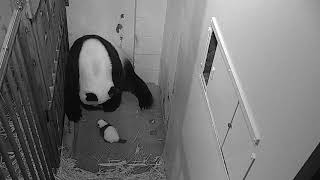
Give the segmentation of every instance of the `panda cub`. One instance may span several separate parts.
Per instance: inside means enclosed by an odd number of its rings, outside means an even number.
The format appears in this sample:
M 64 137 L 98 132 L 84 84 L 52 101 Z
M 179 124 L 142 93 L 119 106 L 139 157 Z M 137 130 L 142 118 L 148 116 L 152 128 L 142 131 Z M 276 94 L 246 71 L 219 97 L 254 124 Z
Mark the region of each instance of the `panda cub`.
M 128 141 L 120 138 L 118 133 L 115 127 L 112 126 L 112 125 L 101 119 L 99 120 L 98 120 L 97 124 L 100 129 L 100 134 L 106 142 L 111 143 L 125 143 Z

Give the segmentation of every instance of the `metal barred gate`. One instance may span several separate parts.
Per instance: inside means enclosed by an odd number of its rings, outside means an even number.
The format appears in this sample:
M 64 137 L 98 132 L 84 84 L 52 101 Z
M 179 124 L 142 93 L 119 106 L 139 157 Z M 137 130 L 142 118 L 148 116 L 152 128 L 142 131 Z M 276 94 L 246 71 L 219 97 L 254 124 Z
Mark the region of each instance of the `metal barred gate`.
M 63 96 L 64 68 L 67 56 L 68 44 L 65 4 L 65 0 L 6 0 L 14 4 L 11 16 L 3 42 L 0 54 L 0 152 L 1 156 L 0 167 L 0 179 L 6 179 L 10 178 L 15 179 L 54 179 L 54 174 L 59 165 L 60 159 L 60 149 L 63 133 L 63 121 L 64 117 Z

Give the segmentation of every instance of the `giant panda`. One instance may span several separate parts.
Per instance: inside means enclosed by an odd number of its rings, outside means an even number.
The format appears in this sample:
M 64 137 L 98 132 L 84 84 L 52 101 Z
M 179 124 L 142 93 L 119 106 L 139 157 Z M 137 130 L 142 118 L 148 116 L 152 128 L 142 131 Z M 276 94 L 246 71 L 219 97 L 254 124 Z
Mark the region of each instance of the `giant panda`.
M 138 98 L 140 109 L 147 109 L 151 107 L 153 103 L 153 97 L 145 82 L 136 74 L 128 56 L 124 53 L 122 49 L 101 37 L 97 35 L 86 35 L 77 39 L 70 48 L 65 70 L 65 84 L 64 89 L 65 105 L 65 112 L 69 120 L 74 122 L 74 139 L 76 140 L 79 128 L 77 123 L 81 117 L 81 106 L 89 110 L 94 110 L 101 109 L 106 112 L 110 112 L 114 111 L 120 106 L 122 91 L 128 91 L 134 94 Z M 76 145 L 74 141 L 74 146 Z

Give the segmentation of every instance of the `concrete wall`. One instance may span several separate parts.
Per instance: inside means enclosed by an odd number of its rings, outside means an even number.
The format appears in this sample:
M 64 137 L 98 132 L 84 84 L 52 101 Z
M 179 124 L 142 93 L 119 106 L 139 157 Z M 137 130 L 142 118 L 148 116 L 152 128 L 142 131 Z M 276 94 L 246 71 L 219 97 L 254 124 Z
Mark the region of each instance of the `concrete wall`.
M 198 93 L 193 93 L 191 98 L 197 100 L 191 103 L 188 100 L 191 91 L 196 91 L 200 92 L 200 86 L 196 86 L 191 90 L 191 83 L 194 81 L 193 72 L 197 57 L 197 54 L 201 31 L 202 23 L 205 13 L 204 9 L 206 5 L 206 1 L 189 0 L 185 1 L 181 0 L 179 1 L 168 1 L 163 47 L 163 51 L 161 59 L 161 82 L 162 96 L 166 110 L 165 114 L 169 119 L 167 139 L 165 150 L 165 154 L 167 165 L 169 179 L 203 179 L 213 179 L 219 173 L 214 173 L 216 169 L 212 167 L 217 167 L 223 172 L 216 145 L 215 136 L 212 132 L 210 124 L 210 117 L 206 108 L 206 103 L 201 99 L 202 94 Z
M 320 50 L 320 5 L 319 1 L 287 0 L 280 1 L 246 0 L 242 1 L 230 0 L 218 0 L 206 1 L 186 0 L 168 3 L 167 18 L 163 47 L 167 49 L 163 53 L 161 61 L 161 84 L 173 83 L 174 93 L 170 101 L 165 100 L 165 104 L 169 104 L 170 108 L 166 153 L 170 179 L 177 179 L 182 176 L 186 179 L 221 179 L 219 167 L 213 160 L 219 159 L 219 155 L 213 153 L 205 159 L 201 154 L 208 155 L 216 150 L 215 137 L 210 135 L 207 126 L 207 115 L 198 115 L 201 108 L 207 108 L 199 100 L 200 89 L 197 77 L 200 72 L 194 70 L 195 64 L 201 61 L 198 57 L 198 48 L 207 35 L 207 29 L 211 17 L 216 16 L 233 63 L 263 138 L 257 150 L 257 159 L 247 178 L 252 180 L 287 179 L 292 179 L 297 173 L 319 142 L 320 133 L 319 129 L 320 85 L 318 77 L 320 77 Z M 177 67 L 174 75 L 168 76 L 173 71 L 169 66 L 177 60 Z M 179 27 L 167 21 L 176 17 Z M 168 95 L 171 89 L 163 88 L 162 95 Z M 173 33 L 178 36 L 179 40 L 170 41 Z M 169 52 L 170 48 L 175 48 L 178 52 Z
M 165 22 L 164 27 L 164 33 L 162 45 L 162 51 L 160 59 L 160 64 L 159 83 L 161 90 L 161 101 L 163 109 L 165 122 L 169 119 L 171 107 L 171 100 L 173 96 L 174 80 L 176 69 L 178 50 L 180 42 L 180 37 L 182 25 L 182 10 L 181 1 L 167 1 L 167 9 Z
M 134 0 L 89 0 L 70 0 L 69 5 L 67 8 L 68 26 L 70 45 L 79 37 L 86 34 L 97 34 L 111 41 L 124 48 L 127 54 L 135 58 L 135 68 L 136 72 L 144 81 L 158 84 L 160 67 L 160 58 L 163 32 L 166 8 L 166 0 L 136 0 L 136 4 Z M 120 41 L 120 34 L 116 32 L 116 28 L 119 22 L 123 27 L 121 32 L 123 35 L 123 42 Z M 124 13 L 124 18 L 120 20 L 120 15 Z
M 166 9 L 167 5 L 166 6 L 167 0 L 137 0 L 136 19 L 136 41 L 134 53 L 135 53 L 135 69 L 138 75 L 140 75 L 145 81 L 149 82 L 153 82 L 158 85 L 160 66 L 160 58 L 162 43 L 164 25 Z
M 125 50 L 128 55 L 133 56 L 134 30 L 134 11 L 135 5 L 134 1 L 130 0 L 89 0 L 91 1 L 83 0 L 70 0 L 69 5 L 66 9 L 67 11 L 67 15 L 69 36 L 69 40 L 70 46 L 78 38 L 86 34 L 97 34 L 115 43 L 120 46 L 120 37 L 116 30 L 117 25 L 119 22 L 123 24 L 123 40 L 121 44 Z M 120 21 L 120 15 L 124 13 L 124 20 Z

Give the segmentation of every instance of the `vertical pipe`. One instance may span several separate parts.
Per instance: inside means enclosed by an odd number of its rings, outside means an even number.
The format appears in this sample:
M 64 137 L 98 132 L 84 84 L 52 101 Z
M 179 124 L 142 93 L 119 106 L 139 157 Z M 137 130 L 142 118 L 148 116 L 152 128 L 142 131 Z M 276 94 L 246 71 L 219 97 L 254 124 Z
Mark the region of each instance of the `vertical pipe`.
M 134 3 L 135 3 L 134 6 L 134 31 L 133 42 L 134 40 L 133 47 L 133 54 L 132 58 L 133 56 L 133 62 L 132 62 L 134 69 L 135 67 L 135 54 L 136 40 L 136 21 L 137 7 L 137 0 L 135 0 Z

